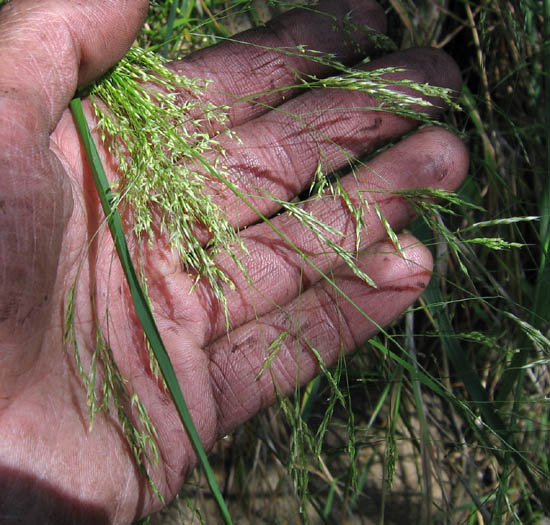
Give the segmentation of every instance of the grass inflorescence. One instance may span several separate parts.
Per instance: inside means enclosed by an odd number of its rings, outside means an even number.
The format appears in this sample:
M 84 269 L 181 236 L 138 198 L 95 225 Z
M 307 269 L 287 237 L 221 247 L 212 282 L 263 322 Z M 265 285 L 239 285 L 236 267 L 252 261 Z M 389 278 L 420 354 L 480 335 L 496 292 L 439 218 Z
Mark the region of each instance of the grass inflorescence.
M 239 236 L 213 201 L 213 194 L 206 188 L 213 171 L 217 178 L 228 178 L 223 169 L 224 152 L 216 138 L 209 135 L 208 129 L 214 122 L 223 125 L 226 119 L 226 108 L 214 106 L 200 98 L 207 88 L 206 81 L 179 76 L 165 66 L 165 60 L 157 53 L 134 46 L 125 58 L 103 79 L 91 89 L 90 94 L 102 139 L 119 163 L 118 170 L 122 176 L 117 188 L 111 188 L 116 194 L 116 207 L 127 209 L 131 216 L 132 230 L 139 242 L 151 243 L 160 236 L 168 239 L 170 247 L 175 250 L 187 271 L 207 279 L 218 299 L 224 301 L 221 283 L 229 283 L 229 278 L 212 262 L 221 247 L 239 244 Z M 197 227 L 207 228 L 209 239 L 207 243 L 201 243 L 197 235 Z M 216 151 L 216 160 L 213 164 L 204 157 L 204 153 Z

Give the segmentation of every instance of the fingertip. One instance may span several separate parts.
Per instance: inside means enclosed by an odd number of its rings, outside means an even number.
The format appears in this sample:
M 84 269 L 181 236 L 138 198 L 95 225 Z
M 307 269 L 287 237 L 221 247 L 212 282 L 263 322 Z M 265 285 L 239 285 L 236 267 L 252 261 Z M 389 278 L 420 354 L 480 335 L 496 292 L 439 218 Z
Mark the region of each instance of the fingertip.
M 423 71 L 427 82 L 459 92 L 462 82 L 462 77 L 460 69 L 454 59 L 442 50 L 428 47 L 410 48 L 395 54 L 397 59 L 404 63 L 409 62 L 416 65 L 414 69 Z
M 430 282 L 433 266 L 433 259 L 429 250 L 411 234 L 400 234 L 398 238 L 398 244 L 389 239 L 374 243 L 359 258 L 359 267 L 374 282 L 375 286 L 359 281 L 351 268 L 341 268 L 336 274 L 339 286 L 353 301 L 353 306 L 341 303 L 348 326 L 354 331 L 354 341 L 362 341 L 376 333 L 380 328 L 392 322 L 424 292 Z
M 364 25 L 368 27 L 372 30 L 381 33 L 386 33 L 387 29 L 387 18 L 384 10 L 375 0 L 347 0 L 344 4 L 347 8 L 353 17 L 355 25 L 359 26 Z
M 424 185 L 432 185 L 448 191 L 453 191 L 459 187 L 466 177 L 469 167 L 469 152 L 460 138 L 449 130 L 436 126 L 431 126 L 420 130 L 409 138 L 408 149 L 413 150 L 418 149 L 421 154 L 425 169 L 432 180 Z
M 148 11 L 148 0 L 121 0 L 117 1 L 105 1 L 101 4 L 85 6 L 80 12 L 71 11 L 71 26 L 80 29 L 72 32 L 81 49 L 78 85 L 85 85 L 95 79 L 119 61 L 126 53 L 135 39 L 137 33 L 145 21 Z
M 438 49 L 424 47 L 422 48 L 413 48 L 396 52 L 378 59 L 374 60 L 366 65 L 365 69 L 371 71 L 382 68 L 399 68 L 402 72 L 395 72 L 385 76 L 389 79 L 400 80 L 404 79 L 421 84 L 425 84 L 451 90 L 451 98 L 457 99 L 462 83 L 462 76 L 459 68 L 455 61 L 446 53 Z M 433 115 L 441 113 L 447 106 L 440 97 L 431 97 L 421 96 L 431 103 L 432 107 L 418 109 Z M 409 88 L 410 93 L 415 96 L 419 96 L 419 92 L 415 89 Z
M 405 281 L 409 290 L 415 298 L 420 295 L 427 286 L 430 280 L 433 267 L 433 258 L 430 250 L 411 234 L 399 234 L 397 244 L 389 238 L 379 242 L 369 248 L 367 257 L 364 261 L 366 268 L 376 268 L 376 272 L 371 275 L 378 288 L 386 288 L 390 286 L 400 287 Z
M 469 163 L 469 155 L 463 143 L 454 133 L 437 126 L 431 126 L 418 131 L 399 142 L 373 159 L 366 170 L 361 172 L 367 179 L 369 185 L 373 185 L 380 189 L 405 188 L 436 188 L 448 191 L 453 191 L 460 186 L 467 174 Z
M 419 296 L 428 285 L 430 281 L 433 269 L 433 257 L 431 252 L 424 244 L 411 234 L 402 234 L 398 237 L 403 253 L 402 258 L 406 263 L 408 267 L 409 275 L 415 278 L 415 286 L 418 288 Z
M 148 9 L 148 0 L 99 0 L 92 2 L 75 2 L 71 0 L 20 0 L 9 3 L 7 8 L 2 10 L 0 18 L 0 41 L 11 43 L 0 47 L 0 84 L 3 93 L 15 93 L 28 104 L 28 111 L 44 111 L 42 126 L 47 133 L 51 133 L 78 86 L 89 83 L 113 66 L 126 52 L 137 35 Z

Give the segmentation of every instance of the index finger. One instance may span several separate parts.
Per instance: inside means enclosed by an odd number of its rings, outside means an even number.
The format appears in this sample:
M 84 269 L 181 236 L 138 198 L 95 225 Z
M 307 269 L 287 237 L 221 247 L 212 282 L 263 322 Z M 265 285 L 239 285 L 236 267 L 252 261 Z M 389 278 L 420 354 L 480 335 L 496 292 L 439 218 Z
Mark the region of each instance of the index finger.
M 233 38 L 211 47 L 204 49 L 170 65 L 179 75 L 201 78 L 212 81 L 205 97 L 217 106 L 232 105 L 228 115 L 231 125 L 240 124 L 265 112 L 272 106 L 276 106 L 292 95 L 293 91 L 280 89 L 297 83 L 297 74 L 306 75 L 326 76 L 333 70 L 330 66 L 307 57 L 308 53 L 301 54 L 296 46 L 303 46 L 302 49 L 320 52 L 321 56 L 330 54 L 336 60 L 344 64 L 353 64 L 375 49 L 373 32 L 382 33 L 386 30 L 385 13 L 374 0 L 322 0 L 312 7 L 295 9 L 272 20 L 264 26 L 244 32 Z M 245 100 L 250 96 L 265 92 L 270 92 L 252 100 Z

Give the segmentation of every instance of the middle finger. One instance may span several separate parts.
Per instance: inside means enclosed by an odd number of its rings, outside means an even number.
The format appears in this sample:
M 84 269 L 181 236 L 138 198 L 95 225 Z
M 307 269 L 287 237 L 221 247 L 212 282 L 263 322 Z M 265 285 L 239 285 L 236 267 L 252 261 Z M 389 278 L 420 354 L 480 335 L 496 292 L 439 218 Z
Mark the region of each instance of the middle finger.
M 343 168 L 352 161 L 418 126 L 419 121 L 379 110 L 380 103 L 366 93 L 340 90 L 315 90 L 297 97 L 268 113 L 234 128 L 237 140 L 225 136 L 219 141 L 227 156 L 224 160 L 224 181 L 213 181 L 211 190 L 222 212 L 237 229 L 258 221 L 258 212 L 268 217 L 279 209 L 276 199 L 289 200 L 309 186 L 318 168 L 328 172 Z M 460 84 L 460 74 L 454 62 L 444 53 L 431 49 L 416 49 L 398 53 L 370 63 L 368 68 L 403 67 L 408 71 L 398 74 L 401 78 L 457 90 Z M 423 110 L 434 118 L 445 110 L 439 100 L 430 100 L 434 105 Z M 248 204 L 227 190 L 228 183 L 245 195 Z M 397 93 L 405 88 L 394 88 Z

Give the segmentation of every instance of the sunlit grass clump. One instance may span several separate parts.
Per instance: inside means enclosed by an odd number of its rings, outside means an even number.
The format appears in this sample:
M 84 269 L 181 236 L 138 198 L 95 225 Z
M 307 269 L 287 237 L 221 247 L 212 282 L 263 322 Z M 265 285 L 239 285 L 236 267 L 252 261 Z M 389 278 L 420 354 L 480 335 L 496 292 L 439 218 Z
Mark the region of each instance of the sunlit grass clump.
M 178 76 L 166 66 L 166 61 L 153 51 L 134 47 L 120 63 L 89 89 L 100 138 L 115 160 L 119 180 L 110 187 L 98 187 L 98 191 L 105 196 L 105 210 L 125 272 L 135 277 L 127 249 L 119 250 L 124 238 L 120 216 L 128 226 L 128 232 L 137 242 L 134 264 L 138 270 L 141 290 L 134 291 L 143 309 L 147 286 L 147 274 L 141 260 L 143 249 L 157 241 L 167 242 L 187 272 L 195 276 L 195 283 L 202 279 L 209 284 L 219 302 L 225 306 L 224 285 L 232 286 L 232 282 L 215 264 L 216 254 L 229 247 L 240 246 L 239 257 L 234 249 L 230 251 L 238 267 L 245 271 L 240 257 L 246 256 L 246 250 L 237 231 L 214 201 L 213 183 L 225 188 L 254 209 L 247 197 L 232 183 L 224 165 L 225 153 L 212 130 L 213 124 L 238 141 L 227 126 L 226 107 L 217 107 L 208 102 L 208 83 L 199 79 Z M 156 460 L 155 430 L 142 403 L 121 375 L 103 334 L 99 333 L 89 370 L 84 369 L 74 333 L 74 297 L 70 297 L 67 315 L 67 340 L 75 346 L 78 365 L 88 392 L 91 421 L 98 410 L 108 410 L 112 403 L 136 458 L 144 470 L 151 459 Z M 439 96 L 448 104 L 453 104 L 450 90 L 404 81 L 389 81 L 386 76 L 403 70 L 394 68 L 372 71 L 348 68 L 311 49 L 283 50 L 287 54 L 299 54 L 332 67 L 340 73 L 328 80 L 311 77 L 297 78 L 295 87 L 305 89 L 317 88 L 354 90 L 370 94 L 380 104 L 373 108 L 427 121 L 429 117 L 417 109 L 431 105 L 424 97 Z M 357 266 L 356 257 L 363 226 L 364 202 L 354 205 L 339 183 L 318 170 L 308 200 L 328 194 L 343 200 L 356 220 L 356 251 L 345 251 L 333 237 L 343 239 L 344 234 L 325 224 L 305 210 L 298 201 L 281 201 L 268 193 L 261 196 L 275 202 L 287 213 L 311 230 L 328 249 L 332 251 L 362 279 L 374 287 L 374 282 Z M 158 370 L 156 361 L 166 352 L 152 344 L 151 369 Z M 138 423 L 122 408 L 130 397 L 137 413 Z M 379 217 L 399 250 L 397 237 L 380 213 Z M 103 386 L 96 383 L 98 365 L 105 370 Z M 416 90 L 418 96 L 398 92 L 401 86 Z M 196 233 L 207 231 L 207 241 Z M 325 366 L 320 361 L 321 370 L 329 377 Z M 118 232 L 113 230 L 113 222 L 119 223 Z M 259 220 L 271 221 L 259 213 Z M 302 254 L 307 263 L 310 258 Z

